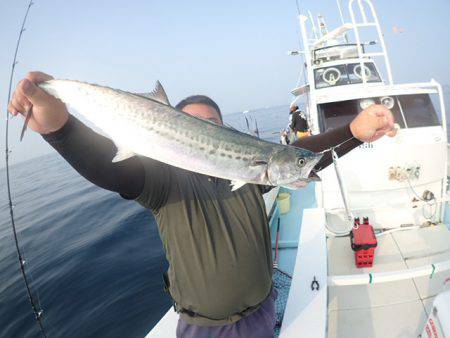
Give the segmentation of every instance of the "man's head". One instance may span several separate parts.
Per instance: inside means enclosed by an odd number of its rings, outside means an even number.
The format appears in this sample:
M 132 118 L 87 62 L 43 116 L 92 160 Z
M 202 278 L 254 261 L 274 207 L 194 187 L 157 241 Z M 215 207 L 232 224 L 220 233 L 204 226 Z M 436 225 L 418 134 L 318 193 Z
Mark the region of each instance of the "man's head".
M 175 107 L 175 108 L 193 116 L 210 121 L 217 124 L 222 125 L 223 121 L 220 109 L 216 103 L 210 98 L 206 96 L 202 95 L 194 95 L 186 98 L 179 102 Z
M 290 114 L 292 114 L 294 112 L 298 110 L 298 106 L 291 106 L 290 109 Z

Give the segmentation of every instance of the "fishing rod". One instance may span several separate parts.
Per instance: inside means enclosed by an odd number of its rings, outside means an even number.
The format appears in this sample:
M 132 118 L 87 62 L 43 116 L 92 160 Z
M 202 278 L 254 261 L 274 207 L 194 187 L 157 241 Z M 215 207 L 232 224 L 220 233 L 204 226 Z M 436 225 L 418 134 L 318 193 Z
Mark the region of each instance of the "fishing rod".
M 296 4 L 297 10 L 298 15 L 300 15 L 300 9 L 299 2 L 300 1 L 296 0 Z
M 8 139 L 9 131 L 9 114 L 6 110 L 6 121 L 5 144 L 5 153 L 6 173 L 7 189 L 11 222 L 14 237 L 15 245 L 18 257 L 21 272 L 27 292 L 28 299 L 30 302 L 35 319 L 38 325 L 43 337 L 47 338 L 47 335 L 43 325 L 43 311 L 36 303 L 33 297 L 30 285 L 25 269 L 25 259 L 24 259 L 19 246 L 14 217 L 13 206 L 11 195 L 9 165 L 9 156 L 10 152 Z M 17 58 L 20 44 L 23 33 L 25 30 L 25 24 L 31 7 L 34 3 L 30 0 L 25 15 L 23 19 L 16 46 L 11 70 L 9 84 L 7 104 L 10 102 L 12 85 L 15 69 L 18 62 Z

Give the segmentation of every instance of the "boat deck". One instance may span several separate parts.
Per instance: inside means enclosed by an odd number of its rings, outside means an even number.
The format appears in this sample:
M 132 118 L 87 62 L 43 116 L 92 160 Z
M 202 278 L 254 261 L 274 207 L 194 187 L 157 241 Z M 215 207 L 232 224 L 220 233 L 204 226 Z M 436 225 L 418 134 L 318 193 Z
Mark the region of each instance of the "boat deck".
M 304 188 L 295 191 L 282 188 L 278 192 L 288 192 L 290 195 L 290 203 L 291 207 L 288 213 L 283 214 L 279 214 L 279 210 L 276 206 L 270 220 L 270 228 L 273 251 L 273 257 L 275 256 L 276 236 L 278 219 L 280 220 L 279 241 L 279 248 L 280 252 L 279 256 L 278 267 L 283 271 L 291 275 L 293 274 L 294 270 L 298 247 L 298 242 L 300 234 L 302 218 L 305 209 L 317 207 L 314 193 L 315 185 L 316 184 L 312 183 Z
M 332 286 L 328 288 L 328 338 L 343 337 L 349 338 L 356 337 L 386 337 L 386 332 L 389 332 L 389 337 L 418 337 L 423 329 L 435 296 L 443 289 L 445 279 L 449 277 L 448 272 L 441 272 L 434 275 L 400 281 L 369 285 L 347 286 Z M 444 224 L 440 225 L 391 233 L 378 238 L 374 268 L 357 269 L 354 263 L 354 254 L 350 246 L 350 241 L 348 237 L 334 238 L 327 239 L 328 255 L 328 275 L 341 275 L 400 270 L 417 267 L 450 259 L 450 232 Z

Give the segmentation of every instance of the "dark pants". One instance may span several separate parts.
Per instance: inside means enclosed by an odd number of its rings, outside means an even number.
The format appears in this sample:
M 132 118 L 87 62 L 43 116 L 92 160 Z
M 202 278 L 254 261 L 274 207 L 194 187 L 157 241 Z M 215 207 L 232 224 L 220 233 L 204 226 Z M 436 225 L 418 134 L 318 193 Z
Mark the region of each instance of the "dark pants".
M 177 331 L 177 337 L 180 338 L 260 338 L 270 338 L 274 337 L 274 329 L 276 321 L 275 310 L 275 301 L 277 297 L 277 291 L 274 289 L 271 294 L 261 305 L 258 310 L 232 324 L 220 326 L 201 326 L 188 324 L 180 318 L 178 322 Z

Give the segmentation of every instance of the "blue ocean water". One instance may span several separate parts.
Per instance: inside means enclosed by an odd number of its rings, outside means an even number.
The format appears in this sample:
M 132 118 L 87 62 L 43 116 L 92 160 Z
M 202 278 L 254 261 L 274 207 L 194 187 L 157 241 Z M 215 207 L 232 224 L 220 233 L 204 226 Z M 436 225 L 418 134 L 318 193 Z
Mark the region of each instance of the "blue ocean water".
M 44 325 L 50 337 L 144 337 L 170 307 L 171 302 L 163 290 L 161 274 L 167 269 L 167 265 L 153 215 L 135 202 L 123 200 L 117 194 L 100 189 L 81 177 L 58 155 L 54 153 L 12 166 L 10 170 L 15 217 L 20 245 L 25 257 L 27 271 L 32 281 L 32 289 L 44 311 Z M 41 337 L 34 319 L 21 276 L 10 223 L 5 180 L 5 170 L 1 169 L 0 178 L 3 182 L 0 186 L 0 316 L 0 337 Z M 278 131 L 287 124 L 288 105 L 248 111 L 250 126 L 256 118 L 262 138 L 278 141 Z M 242 112 L 225 116 L 225 121 L 238 129 L 248 130 Z

